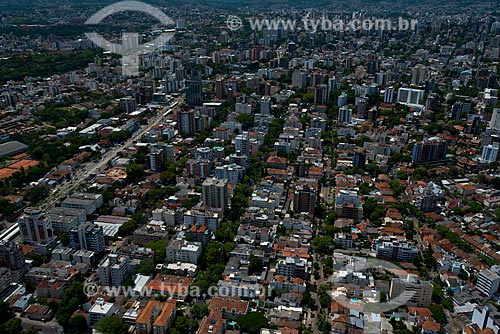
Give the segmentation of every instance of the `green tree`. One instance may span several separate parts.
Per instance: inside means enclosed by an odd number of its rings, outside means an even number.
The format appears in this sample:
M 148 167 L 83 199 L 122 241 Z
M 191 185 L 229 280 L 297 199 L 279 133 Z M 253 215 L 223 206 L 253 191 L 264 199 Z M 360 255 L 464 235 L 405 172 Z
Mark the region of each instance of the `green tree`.
M 313 239 L 312 246 L 314 250 L 314 251 L 323 254 L 329 254 L 334 247 L 334 242 L 332 237 L 328 236 L 317 236 Z
M 140 181 L 141 181 L 145 174 L 144 169 L 139 165 L 134 163 L 127 165 L 126 171 L 127 177 L 126 179 L 128 183 L 136 183 Z
M 3 323 L 9 320 L 12 316 L 12 315 L 9 308 L 9 304 L 5 302 L 1 301 L 0 302 L 0 323 Z
M 23 332 L 23 334 L 37 334 L 39 333 L 37 329 L 34 327 L 30 327 L 29 329 Z
M 438 322 L 442 324 L 444 324 L 447 322 L 447 318 L 442 306 L 437 304 L 434 304 L 429 306 L 429 309 L 432 313 L 434 319 Z
M 166 253 L 167 241 L 165 240 L 160 240 L 156 242 L 150 242 L 146 244 L 146 247 L 151 248 L 154 252 L 154 260 L 156 264 L 163 263 L 165 262 Z
M 239 324 L 242 331 L 243 332 L 251 334 L 259 334 L 261 328 L 268 328 L 269 324 L 268 320 L 265 315 L 259 312 L 252 312 L 240 317 L 235 321 Z
M 153 260 L 149 259 L 143 259 L 137 269 L 136 272 L 142 274 L 149 275 L 153 273 L 155 269 L 155 265 Z
M 105 317 L 98 321 L 95 326 L 98 332 L 102 334 L 122 334 L 128 332 L 129 326 L 125 324 L 122 318 L 115 315 Z
M 252 116 L 247 114 L 241 114 L 236 117 L 236 120 L 242 124 L 242 128 L 245 132 L 246 131 L 251 127 L 253 126 L 253 124 L 254 120 Z
M 249 257 L 249 263 L 248 270 L 250 275 L 254 273 L 261 273 L 263 268 L 262 259 L 252 254 Z
M 77 329 L 83 329 L 87 328 L 87 322 L 86 318 L 82 315 L 78 315 L 73 317 L 69 320 L 69 327 Z
M 70 238 L 68 234 L 63 232 L 62 232 L 58 234 L 58 238 L 61 243 L 65 246 L 69 245 L 70 241 Z
M 20 318 L 12 318 L 5 322 L 4 324 L 0 325 L 0 333 L 5 334 L 17 334 L 22 333 L 23 329 L 22 326 L 22 322 Z
M 119 227 L 118 232 L 119 236 L 123 237 L 131 235 L 137 228 L 138 227 L 138 223 L 133 219 L 130 219 L 130 220 L 126 222 Z
M 192 307 L 190 311 L 190 315 L 195 319 L 201 319 L 209 313 L 209 309 L 207 305 L 195 303 Z

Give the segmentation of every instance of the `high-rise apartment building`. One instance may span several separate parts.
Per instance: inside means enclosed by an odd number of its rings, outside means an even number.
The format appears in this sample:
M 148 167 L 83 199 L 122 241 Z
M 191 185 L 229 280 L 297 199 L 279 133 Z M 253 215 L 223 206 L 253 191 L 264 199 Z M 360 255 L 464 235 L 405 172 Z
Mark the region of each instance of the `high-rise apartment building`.
M 105 248 L 105 239 L 103 229 L 101 226 L 94 225 L 93 223 L 88 222 L 78 226 L 70 231 L 70 247 L 76 249 L 80 249 L 92 251 L 96 253 L 102 252 Z
M 421 142 L 416 143 L 413 147 L 412 154 L 412 160 L 415 162 L 424 162 L 444 160 L 446 158 L 447 150 L 447 142 L 437 137 L 433 137 Z
M 214 178 L 207 178 L 202 184 L 202 196 L 203 202 L 206 207 L 211 208 L 225 210 L 228 205 L 228 201 L 227 180 L 222 180 Z
M 98 276 L 100 280 L 101 285 L 108 286 L 122 286 L 124 281 L 129 277 L 130 273 L 129 266 L 130 260 L 128 256 L 126 256 L 115 254 L 110 254 L 99 264 L 98 269 Z
M 20 230 L 23 243 L 33 246 L 40 247 L 46 249 L 51 247 L 55 242 L 55 237 L 50 220 L 47 219 L 40 208 L 33 207 L 29 207 L 24 209 L 23 215 L 18 220 Z
M 428 281 L 421 280 L 415 275 L 408 274 L 407 278 L 392 278 L 389 295 L 391 299 L 395 299 L 403 301 L 408 306 L 427 307 L 431 304 L 433 285 Z

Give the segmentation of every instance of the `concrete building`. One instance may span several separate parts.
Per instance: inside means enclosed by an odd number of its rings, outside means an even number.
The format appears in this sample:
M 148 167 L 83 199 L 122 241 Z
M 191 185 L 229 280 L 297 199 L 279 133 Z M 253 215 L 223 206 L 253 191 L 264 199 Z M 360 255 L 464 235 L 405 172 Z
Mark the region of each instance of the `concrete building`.
M 176 299 L 170 299 L 163 303 L 157 300 L 149 300 L 136 319 L 136 334 L 166 334 L 168 328 L 170 328 L 175 318 L 176 310 Z
M 500 131 L 500 108 L 494 108 L 493 111 L 489 126 L 491 129 Z
M 343 92 L 342 92 L 340 96 L 338 98 L 337 105 L 339 108 L 343 107 L 347 105 L 347 93 Z
M 12 276 L 10 269 L 4 267 L 0 267 L 0 293 L 1 293 L 5 290 L 13 283 Z
M 216 212 L 206 211 L 190 210 L 184 213 L 184 226 L 199 225 L 206 225 L 211 232 L 215 233 L 220 224 L 221 220 L 221 216 Z
M 219 179 L 226 179 L 229 184 L 237 185 L 242 177 L 243 177 L 245 173 L 245 169 L 242 167 L 236 164 L 228 164 L 230 165 L 219 166 L 215 168 L 215 177 Z
M 413 68 L 412 73 L 411 84 L 414 85 L 419 85 L 425 80 L 427 72 L 427 67 L 421 64 L 418 64 Z
M 303 185 L 304 186 L 299 186 L 294 190 L 293 207 L 293 211 L 300 213 L 305 212 L 312 215 L 314 211 L 316 203 L 316 191 L 314 187 Z
M 228 205 L 228 197 L 227 180 L 221 180 L 213 178 L 207 178 L 202 184 L 202 197 L 203 203 L 206 207 L 216 209 L 225 210 Z
M 74 216 L 58 215 L 49 213 L 47 216 L 51 223 L 53 228 L 54 234 L 65 233 L 69 233 L 72 229 L 77 227 L 80 222 L 79 223 L 78 217 Z
M 361 201 L 360 197 L 357 192 L 358 191 L 340 189 L 342 190 L 337 190 L 336 195 L 335 210 L 338 216 L 342 218 L 361 219 L 363 214 L 363 210 Z
M 250 138 L 248 132 L 243 132 L 243 133 L 236 136 L 235 139 L 235 150 L 236 154 L 247 156 L 249 156 L 250 152 Z
M 478 290 L 483 294 L 490 298 L 498 291 L 500 283 L 500 276 L 488 269 L 486 269 L 479 272 L 478 278 L 476 286 Z
M 315 103 L 319 104 L 320 105 L 325 105 L 329 98 L 328 92 L 329 93 L 328 89 L 328 85 L 324 84 L 320 84 L 315 87 Z
M 197 264 L 200 257 L 202 253 L 202 242 L 192 242 L 184 240 L 174 239 L 169 243 L 166 249 L 166 261 L 169 263 L 178 263 L 176 262 Z
M 497 142 L 492 143 L 492 144 L 484 146 L 482 151 L 481 158 L 481 162 L 486 163 L 490 163 L 498 160 L 499 147 L 499 143 Z
M 399 88 L 398 93 L 397 102 L 399 103 L 411 105 L 420 105 L 424 97 L 424 91 L 422 90 L 407 88 Z
M 108 317 L 114 314 L 116 310 L 116 308 L 113 303 L 107 302 L 105 302 L 103 298 L 97 298 L 96 302 L 94 304 L 90 309 L 88 313 L 89 314 L 88 321 L 91 326 L 93 324 L 105 317 Z
M 498 334 L 500 331 L 500 313 L 493 305 L 489 304 L 483 305 L 477 305 L 473 311 L 472 318 L 472 323 L 477 325 L 481 331 L 487 328 L 492 329 L 495 334 Z
M 299 257 L 287 257 L 283 259 L 280 259 L 276 265 L 276 274 L 279 275 L 290 278 L 296 278 L 307 279 L 311 273 L 312 267 L 312 263 L 303 258 Z
M 185 83 L 186 103 L 190 106 L 201 106 L 203 103 L 203 97 L 202 84 L 201 80 L 197 79 L 192 79 L 194 80 L 186 80 Z
M 130 273 L 130 267 L 129 269 L 130 260 L 128 256 L 124 256 L 115 254 L 110 254 L 99 264 L 98 269 L 98 276 L 102 285 L 107 286 L 122 286 L 124 281 L 129 277 Z
M 14 242 L 9 242 L 1 239 L 0 244 L 0 267 L 6 267 L 14 271 L 19 270 L 25 268 L 24 255 L 22 249 L 18 244 Z
M 18 220 L 19 227 L 23 243 L 27 244 L 31 246 L 35 246 L 43 252 L 47 252 L 49 248 L 53 246 L 55 242 L 55 237 L 50 220 L 47 219 L 40 208 L 29 207 L 24 209 L 23 215 Z
M 394 98 L 394 87 L 392 86 L 388 87 L 387 87 L 384 93 L 384 103 L 392 103 Z
M 446 158 L 447 150 L 447 142 L 437 137 L 432 137 L 427 140 L 420 142 L 414 144 L 412 152 L 412 160 L 415 162 L 426 162 L 443 160 Z
M 97 253 L 102 252 L 105 248 L 105 241 L 103 229 L 102 227 L 95 225 L 91 223 L 84 223 L 70 231 L 70 247 L 75 249 L 79 249 L 88 250 Z
M 418 278 L 418 276 L 409 274 L 406 278 L 392 278 L 389 295 L 391 299 L 396 299 L 404 301 L 407 306 L 427 307 L 431 304 L 433 285 L 428 281 L 423 281 Z
M 398 238 L 394 237 L 383 236 L 375 240 L 375 244 L 377 255 L 377 257 L 391 260 L 401 262 L 412 262 L 415 257 L 419 254 L 417 247 L 412 243 L 405 239 Z
M 347 123 L 347 124 L 351 123 L 352 119 L 352 110 L 347 107 L 349 106 L 345 105 L 341 107 L 340 106 L 338 113 L 338 122 L 341 123 Z
M 86 211 L 87 215 L 91 215 L 96 212 L 96 211 L 103 203 L 103 197 L 101 194 L 85 193 L 75 193 L 71 195 L 61 203 L 61 207 L 65 208 L 78 209 L 82 209 Z
M 179 110 L 177 114 L 177 116 L 178 128 L 181 135 L 185 135 L 190 136 L 195 134 L 196 132 L 195 115 L 195 111 L 193 110 Z

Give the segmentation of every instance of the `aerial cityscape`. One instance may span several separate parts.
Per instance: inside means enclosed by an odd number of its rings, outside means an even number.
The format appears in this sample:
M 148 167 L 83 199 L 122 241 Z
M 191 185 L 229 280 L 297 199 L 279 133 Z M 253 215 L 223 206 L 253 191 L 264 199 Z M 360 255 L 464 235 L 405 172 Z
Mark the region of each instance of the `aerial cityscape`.
M 500 4 L 497 0 L 385 1 L 293 0 L 261 1 L 153 1 L 0 0 L 0 334 L 419 334 L 500 334 Z

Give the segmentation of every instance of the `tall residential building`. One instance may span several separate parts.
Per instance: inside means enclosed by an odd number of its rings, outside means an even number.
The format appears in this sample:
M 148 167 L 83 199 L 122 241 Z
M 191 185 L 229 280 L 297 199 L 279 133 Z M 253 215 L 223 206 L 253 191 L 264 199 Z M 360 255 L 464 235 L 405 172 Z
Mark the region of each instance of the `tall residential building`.
M 325 84 L 320 84 L 315 87 L 315 103 L 322 105 L 326 104 L 329 98 L 328 91 L 328 86 Z
M 70 237 L 70 247 L 76 249 L 80 249 L 92 251 L 96 253 L 102 252 L 105 248 L 105 240 L 104 235 L 103 228 L 92 223 L 87 222 L 78 226 L 78 227 L 71 230 L 69 235 Z
M 366 60 L 367 68 L 367 73 L 373 75 L 377 72 L 378 68 L 378 56 L 374 54 L 370 54 L 367 58 Z
M 227 180 L 222 180 L 214 178 L 207 178 L 202 184 L 202 197 L 204 205 L 209 208 L 224 210 L 228 207 L 228 199 Z
M 415 275 L 408 274 L 407 278 L 392 278 L 389 295 L 391 299 L 396 299 L 404 301 L 407 306 L 427 307 L 431 304 L 433 286 L 430 282 L 421 280 Z
M 499 142 L 495 142 L 491 144 L 483 147 L 481 158 L 481 162 L 487 163 L 491 163 L 492 162 L 497 161 L 498 157 L 499 147 Z
M 438 107 L 439 99 L 438 95 L 434 93 L 430 93 L 432 94 L 429 94 L 425 104 L 425 108 L 428 110 L 436 111 Z
M 156 147 L 152 147 L 147 157 L 148 159 L 149 164 L 148 164 L 150 169 L 155 172 L 159 172 L 162 170 L 165 158 L 164 151 L 165 150 Z
M 17 270 L 21 269 L 25 267 L 25 262 L 24 255 L 22 249 L 18 244 L 14 242 L 9 242 L 1 239 L 0 244 L 0 267 L 7 267 L 12 270 Z
M 481 333 L 484 329 L 488 328 L 493 330 L 493 333 L 498 334 L 500 331 L 500 312 L 491 304 L 486 304 L 482 305 L 479 305 L 474 308 L 472 315 L 472 324 L 476 324 L 481 331 L 476 333 Z
M 339 89 L 340 87 L 340 85 L 338 83 L 336 78 L 334 77 L 328 79 L 328 92 L 329 94 L 334 91 Z
M 394 93 L 394 87 L 392 86 L 388 87 L 387 87 L 384 93 L 384 103 L 393 103 Z
M 271 113 L 272 104 L 271 103 L 271 98 L 267 97 L 262 97 L 260 101 L 260 113 L 264 115 L 270 115 Z
M 179 30 L 184 30 L 185 28 L 185 20 L 182 18 L 178 18 L 176 21 L 176 29 Z
M 496 130 L 500 130 L 500 108 L 494 108 L 493 111 L 489 127 L 492 129 Z
M 419 64 L 413 68 L 412 73 L 411 84 L 414 85 L 419 85 L 425 80 L 427 72 L 427 70 L 426 66 Z
M 218 100 L 222 100 L 224 99 L 226 94 L 225 87 L 225 83 L 223 79 L 221 78 L 220 78 L 216 80 L 216 97 Z
M 412 160 L 415 162 L 424 162 L 444 160 L 446 158 L 447 150 L 447 142 L 437 137 L 432 137 L 425 141 L 416 143 L 413 147 L 412 154 Z
M 296 188 L 294 192 L 293 205 L 293 211 L 298 213 L 305 212 L 310 214 L 314 214 L 314 211 L 316 203 L 316 192 L 314 187 L 310 187 L 306 185 L 304 185 Z
M 187 105 L 192 106 L 201 106 L 203 103 L 203 97 L 202 84 L 201 80 L 197 79 L 193 79 L 189 80 L 186 80 L 185 85 L 186 101 Z
M 364 169 L 366 164 L 366 154 L 362 151 L 355 151 L 353 155 L 352 164 L 353 164 L 353 168 L 357 168 Z
M 122 286 L 124 281 L 128 278 L 130 274 L 130 270 L 129 266 L 130 260 L 128 256 L 126 256 L 115 254 L 110 254 L 98 265 L 98 275 L 101 285 L 108 286 Z
M 191 136 L 195 134 L 196 133 L 195 116 L 195 111 L 193 110 L 179 110 L 177 114 L 177 118 L 179 131 L 181 135 L 186 135 Z
M 348 104 L 347 103 L 348 98 L 347 93 L 343 92 L 342 92 L 340 96 L 338 97 L 337 106 L 340 108 Z
M 347 107 L 349 106 L 345 105 L 339 109 L 338 112 L 338 122 L 341 123 L 351 123 L 352 119 L 352 110 Z
M 295 257 L 287 256 L 286 258 L 280 259 L 276 265 L 276 274 L 282 276 L 290 278 L 296 278 L 307 279 L 312 271 L 312 263 L 306 259 L 296 256 Z
M 404 104 L 417 105 L 421 103 L 423 99 L 424 95 L 424 90 L 413 89 L 409 88 L 399 88 L 397 102 L 400 103 Z
M 33 246 L 37 246 L 46 249 L 53 245 L 55 241 L 55 237 L 53 231 L 51 222 L 45 216 L 40 208 L 32 207 L 24 208 L 24 213 L 18 220 L 19 227 L 23 243 Z
M 236 136 L 235 139 L 235 152 L 240 155 L 249 156 L 250 154 L 250 138 L 248 132 L 243 132 L 243 133 Z
M 301 88 L 306 86 L 307 84 L 307 72 L 303 72 L 297 70 L 293 72 L 292 77 L 292 86 Z
M 137 105 L 136 100 L 132 97 L 125 97 L 120 99 L 120 108 L 126 113 L 131 113 L 137 110 Z
M 239 183 L 240 179 L 244 176 L 245 172 L 244 168 L 238 165 L 234 164 L 228 164 L 230 165 L 225 165 L 216 167 L 215 170 L 215 174 L 216 178 L 221 179 L 226 179 L 229 184 L 231 184 L 235 185 Z
M 433 188 L 429 186 L 428 186 L 423 189 L 422 193 L 418 194 L 418 195 L 415 201 L 415 204 L 417 208 L 424 212 L 429 212 L 434 211 L 439 207 L 437 206 L 438 200 L 438 196 L 433 192 Z
M 342 218 L 361 219 L 363 214 L 363 209 L 360 197 L 356 191 L 340 189 L 336 193 L 335 210 L 338 216 Z
M 490 298 L 498 291 L 500 283 L 500 276 L 488 269 L 479 271 L 478 279 L 476 285 L 477 289 L 483 294 Z

